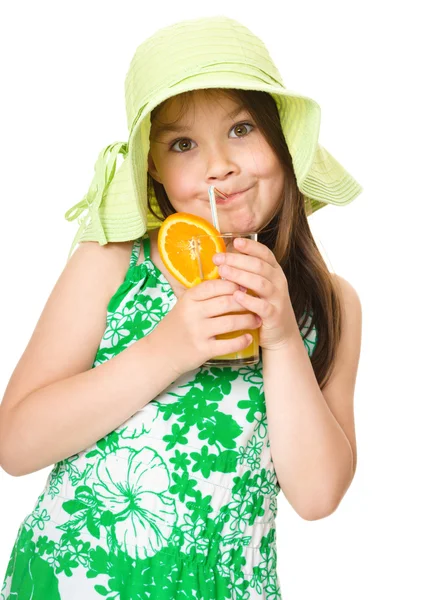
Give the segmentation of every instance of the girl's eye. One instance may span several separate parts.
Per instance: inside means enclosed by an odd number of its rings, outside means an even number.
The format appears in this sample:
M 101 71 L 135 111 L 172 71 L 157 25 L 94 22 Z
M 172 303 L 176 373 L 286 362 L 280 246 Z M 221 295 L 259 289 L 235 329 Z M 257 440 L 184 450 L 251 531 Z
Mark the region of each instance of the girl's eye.
M 181 153 L 191 150 L 191 144 L 195 142 L 193 142 L 188 138 L 179 138 L 173 142 L 170 146 L 170 150 Z M 235 132 L 236 135 L 233 137 L 243 137 L 249 133 L 254 129 L 253 125 L 249 123 L 241 123 L 234 125 L 230 131 Z M 246 128 L 250 128 L 249 130 Z
M 175 140 L 173 144 L 172 143 L 169 150 L 173 150 L 177 152 L 181 152 L 187 151 L 191 149 L 192 140 L 190 140 L 187 138 L 180 138 L 182 139 Z M 175 148 L 177 144 L 180 144 L 179 149 L 175 149 Z
M 235 137 L 243 137 L 253 129 L 253 125 L 249 123 L 239 123 L 234 126 L 231 131 L 232 131 L 236 132 L 237 136 Z M 248 127 L 252 129 L 249 131 L 246 130 L 244 133 L 244 129 Z

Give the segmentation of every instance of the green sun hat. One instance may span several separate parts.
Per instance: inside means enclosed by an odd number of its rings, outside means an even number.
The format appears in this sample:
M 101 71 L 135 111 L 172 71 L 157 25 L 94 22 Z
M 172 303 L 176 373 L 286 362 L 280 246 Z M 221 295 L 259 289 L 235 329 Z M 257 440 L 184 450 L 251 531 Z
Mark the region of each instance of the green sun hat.
M 320 123 L 320 106 L 313 100 L 287 89 L 263 42 L 247 28 L 235 20 L 222 16 L 185 21 L 160 29 L 137 48 L 125 79 L 125 92 L 127 119 L 129 134 L 128 142 L 117 142 L 102 149 L 95 165 L 95 175 L 87 193 L 82 200 L 66 212 L 65 217 L 69 222 L 77 218 L 80 225 L 70 250 L 69 258 L 78 242 L 95 240 L 101 244 L 133 240 L 162 224 L 148 209 L 147 173 L 151 111 L 166 99 L 186 91 L 207 88 L 227 88 L 268 92 L 276 102 L 282 127 L 292 160 L 298 187 L 305 199 L 307 214 L 311 214 L 328 204 L 341 206 L 349 203 L 361 193 L 362 188 L 332 155 L 318 143 Z M 155 213 L 164 219 L 152 191 L 150 202 Z M 123 160 L 117 169 L 117 162 L 120 154 Z

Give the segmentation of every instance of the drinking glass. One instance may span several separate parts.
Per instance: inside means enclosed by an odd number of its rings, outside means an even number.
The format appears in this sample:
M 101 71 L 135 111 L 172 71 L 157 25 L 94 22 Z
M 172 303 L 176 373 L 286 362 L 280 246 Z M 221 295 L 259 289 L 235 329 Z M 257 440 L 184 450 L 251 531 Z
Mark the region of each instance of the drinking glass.
M 243 329 L 236 331 L 216 335 L 216 339 L 231 339 L 247 333 L 252 335 L 252 341 L 249 346 L 236 352 L 214 357 L 204 363 L 204 365 L 232 366 L 251 365 L 258 363 L 259 359 L 259 329 Z M 237 238 L 245 238 L 257 241 L 257 232 L 249 232 L 243 233 L 237 232 L 223 233 L 218 236 L 203 235 L 194 237 L 195 254 L 201 281 L 205 280 L 203 275 L 204 271 L 202 261 L 201 249 L 207 247 L 213 247 L 213 243 L 211 239 L 217 237 L 223 240 L 226 248 L 226 252 L 241 253 L 234 246 L 234 240 Z M 250 311 L 245 310 L 229 314 L 245 314 Z M 245 293 L 256 296 L 257 294 L 247 289 Z M 209 257 L 209 252 L 203 255 Z M 209 271 L 209 265 L 207 265 L 207 271 Z

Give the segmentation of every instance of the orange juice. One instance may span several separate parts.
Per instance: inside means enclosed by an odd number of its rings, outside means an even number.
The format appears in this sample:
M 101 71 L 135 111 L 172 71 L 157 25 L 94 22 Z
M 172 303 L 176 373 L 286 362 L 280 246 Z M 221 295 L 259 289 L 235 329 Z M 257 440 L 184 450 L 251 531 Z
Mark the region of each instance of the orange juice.
M 258 329 L 253 330 L 241 330 L 224 334 L 220 334 L 215 337 L 219 340 L 224 339 L 231 339 L 242 335 L 248 333 L 252 335 L 253 339 L 249 346 L 236 352 L 223 355 L 214 358 L 213 361 L 217 362 L 225 360 L 238 359 L 244 359 L 244 364 L 254 364 L 259 361 L 255 361 L 254 358 L 259 352 L 259 336 Z M 253 362 L 249 362 L 245 359 L 249 359 L 252 358 Z
M 255 329 L 245 330 L 240 330 L 217 335 L 216 339 L 220 340 L 225 339 L 232 339 L 247 333 L 252 335 L 252 342 L 245 348 L 236 352 L 226 354 L 215 357 L 205 363 L 206 364 L 223 364 L 223 361 L 235 361 L 235 364 L 241 365 L 242 364 L 256 364 L 259 359 L 259 329 Z M 239 311 L 235 313 L 226 313 L 229 314 L 245 314 L 249 311 Z M 246 294 L 257 296 L 253 291 L 247 290 Z
M 235 238 L 243 238 L 257 241 L 258 232 L 236 232 L 220 233 L 218 228 L 210 224 L 207 220 L 189 213 L 175 213 L 166 218 L 159 231 L 158 238 L 158 248 L 161 259 L 172 275 L 185 286 L 189 288 L 199 284 L 203 281 L 221 278 L 217 267 L 213 262 L 213 254 L 218 253 L 239 253 L 234 243 Z M 242 330 L 217 335 L 216 339 L 231 339 L 247 333 L 251 333 L 252 341 L 245 349 L 238 352 L 214 357 L 203 364 L 233 365 L 254 364 L 259 361 L 259 336 L 258 329 Z M 249 311 L 245 310 L 232 314 L 245 314 Z M 248 294 L 255 295 L 252 291 L 248 290 Z
M 198 273 L 198 280 L 203 281 L 209 278 L 216 279 L 223 279 L 215 269 L 212 260 L 212 255 L 217 244 L 220 249 L 222 246 L 224 252 L 231 253 L 238 253 L 239 251 L 235 248 L 234 239 L 241 237 L 257 241 L 257 232 L 246 232 L 238 233 L 232 232 L 230 233 L 215 233 L 197 236 L 194 236 L 194 256 L 197 263 Z M 250 333 L 252 337 L 252 342 L 244 349 L 237 352 L 227 354 L 214 357 L 205 362 L 204 365 L 238 366 L 254 364 L 258 363 L 260 358 L 259 351 L 259 329 L 252 329 L 250 330 L 239 330 L 217 335 L 215 339 L 232 339 L 240 336 L 246 333 Z M 247 314 L 247 310 L 226 314 Z M 247 294 L 257 296 L 253 291 L 247 290 Z

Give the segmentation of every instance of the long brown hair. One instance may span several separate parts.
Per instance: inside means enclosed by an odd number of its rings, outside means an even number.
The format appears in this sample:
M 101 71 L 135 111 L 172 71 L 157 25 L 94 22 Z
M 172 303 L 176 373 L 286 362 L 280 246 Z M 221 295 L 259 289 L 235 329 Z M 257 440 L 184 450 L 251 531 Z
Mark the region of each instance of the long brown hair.
M 315 375 L 321 389 L 325 386 L 332 372 L 342 329 L 342 321 L 339 286 L 329 270 L 317 247 L 309 226 L 308 217 L 311 213 L 311 206 L 298 189 L 291 156 L 283 133 L 275 100 L 269 93 L 249 90 L 223 89 L 200 90 L 210 95 L 223 93 L 245 106 L 277 156 L 285 172 L 284 185 L 280 200 L 272 217 L 259 231 L 258 240 L 272 251 L 284 272 L 288 282 L 288 289 L 297 322 L 301 332 L 308 325 L 308 330 L 303 338 L 307 337 L 314 325 L 317 332 L 317 342 L 311 360 Z M 148 208 L 159 220 L 163 220 L 161 216 L 156 214 L 151 207 L 150 197 L 153 192 L 164 218 L 176 212 L 170 202 L 163 185 L 155 181 L 148 172 Z M 184 93 L 177 96 L 182 101 L 179 119 L 192 99 L 194 91 Z M 159 113 L 165 103 L 162 103 L 151 112 L 151 123 L 158 118 Z M 304 314 L 311 318 L 311 322 L 306 323 L 307 319 L 302 319 Z

